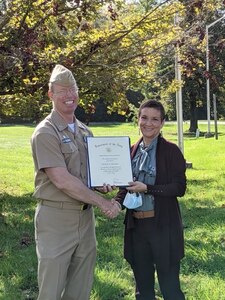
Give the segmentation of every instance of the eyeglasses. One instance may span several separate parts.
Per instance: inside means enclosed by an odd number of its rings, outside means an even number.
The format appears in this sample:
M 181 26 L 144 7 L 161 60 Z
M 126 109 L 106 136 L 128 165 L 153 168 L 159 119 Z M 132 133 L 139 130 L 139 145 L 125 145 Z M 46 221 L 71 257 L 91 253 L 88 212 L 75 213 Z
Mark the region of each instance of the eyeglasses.
M 69 95 L 73 95 L 73 96 L 78 94 L 78 89 L 76 88 L 70 88 L 72 89 L 68 89 L 57 92 L 54 92 L 52 93 L 60 97 L 63 97 L 69 94 Z

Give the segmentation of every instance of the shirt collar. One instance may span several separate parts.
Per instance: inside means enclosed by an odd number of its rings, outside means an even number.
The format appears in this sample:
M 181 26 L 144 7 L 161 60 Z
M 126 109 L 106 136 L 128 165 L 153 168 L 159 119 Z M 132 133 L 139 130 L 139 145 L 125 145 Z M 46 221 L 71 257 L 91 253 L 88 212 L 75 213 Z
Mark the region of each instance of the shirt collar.
M 153 149 L 156 145 L 158 140 L 158 135 L 157 138 L 156 136 L 146 148 L 144 145 L 143 138 L 139 145 L 140 148 L 146 151 Z
M 53 121 L 53 122 L 60 132 L 61 131 L 62 131 L 66 129 L 67 127 L 68 129 L 68 125 L 67 123 L 63 118 L 57 111 L 53 109 L 51 113 L 51 117 Z M 75 117 L 75 128 L 79 128 L 78 127 L 82 129 L 86 129 L 84 125 L 78 120 Z

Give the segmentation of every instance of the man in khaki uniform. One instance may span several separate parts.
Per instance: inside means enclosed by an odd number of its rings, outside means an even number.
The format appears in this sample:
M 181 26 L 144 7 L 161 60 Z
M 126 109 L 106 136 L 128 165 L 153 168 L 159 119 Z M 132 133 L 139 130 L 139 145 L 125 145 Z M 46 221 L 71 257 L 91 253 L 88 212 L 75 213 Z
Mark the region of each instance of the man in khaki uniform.
M 56 65 L 50 77 L 48 94 L 53 103 L 53 111 L 36 127 L 31 140 L 33 157 L 35 169 L 35 190 L 34 195 L 39 201 L 35 214 L 35 230 L 36 248 L 38 260 L 38 277 L 39 293 L 38 300 L 89 300 L 93 279 L 93 275 L 96 257 L 96 242 L 93 210 L 92 205 L 99 207 L 106 216 L 113 218 L 119 213 L 120 208 L 118 203 L 106 200 L 101 196 L 88 188 L 86 137 L 92 135 L 90 130 L 73 115 L 78 103 L 78 90 L 76 82 L 71 71 L 61 65 Z M 101 191 L 111 190 L 111 186 L 104 186 Z

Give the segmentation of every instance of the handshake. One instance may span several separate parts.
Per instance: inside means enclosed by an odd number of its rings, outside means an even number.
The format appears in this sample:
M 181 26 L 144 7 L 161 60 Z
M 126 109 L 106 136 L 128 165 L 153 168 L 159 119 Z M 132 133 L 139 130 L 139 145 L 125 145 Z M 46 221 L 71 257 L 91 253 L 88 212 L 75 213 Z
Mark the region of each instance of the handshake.
M 103 214 L 109 218 L 112 219 L 118 216 L 122 208 L 120 203 L 114 199 L 113 199 L 110 201 L 104 199 L 104 201 L 102 201 L 100 206 L 99 206 Z M 115 186 L 111 186 L 108 184 L 104 184 L 103 187 L 99 188 L 96 188 L 95 190 L 101 193 L 105 194 L 109 192 L 111 192 L 117 188 Z
M 111 201 L 105 201 L 104 205 L 101 209 L 104 215 L 111 219 L 115 218 L 116 217 L 117 217 L 121 210 L 121 206 L 119 202 L 114 200 L 113 198 Z

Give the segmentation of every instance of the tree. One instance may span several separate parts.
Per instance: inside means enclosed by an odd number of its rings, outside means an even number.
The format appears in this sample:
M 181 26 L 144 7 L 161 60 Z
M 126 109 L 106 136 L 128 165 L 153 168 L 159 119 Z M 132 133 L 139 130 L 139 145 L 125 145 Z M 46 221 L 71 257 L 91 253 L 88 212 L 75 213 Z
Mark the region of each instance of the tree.
M 210 74 L 206 74 L 205 59 L 206 54 L 205 39 L 205 29 L 207 24 L 220 17 L 224 13 L 222 9 L 224 5 L 221 1 L 201 1 L 194 0 L 190 1 L 178 1 L 182 4 L 177 11 L 177 16 L 179 20 L 175 27 L 176 37 L 171 45 L 167 48 L 165 53 L 159 63 L 154 80 L 158 87 L 156 90 L 158 98 L 165 99 L 165 104 L 167 107 L 169 118 L 175 118 L 176 105 L 174 93 L 177 87 L 182 86 L 184 119 L 190 119 L 190 132 L 195 132 L 198 127 L 198 115 L 201 108 L 206 111 L 206 77 L 210 76 L 211 79 L 212 91 L 216 89 L 218 96 L 219 91 L 223 92 L 224 85 L 221 80 L 224 72 L 222 61 L 224 56 L 222 55 L 223 49 L 223 38 L 225 28 L 221 25 L 219 29 L 221 35 L 214 36 L 214 42 L 220 46 L 213 50 L 214 55 L 210 54 L 210 65 L 212 66 Z M 182 82 L 176 82 L 174 71 L 174 56 L 175 48 L 179 49 L 180 59 L 179 63 L 182 67 Z M 154 85 L 150 81 L 149 84 Z M 221 86 L 220 91 L 218 87 Z
M 182 19 L 180 26 L 184 31 L 186 27 L 191 28 L 191 30 L 186 31 L 184 36 L 179 40 L 180 46 L 180 51 L 182 54 L 182 58 L 180 62 L 183 68 L 183 77 L 185 83 L 183 87 L 184 101 L 189 103 L 190 112 L 188 116 L 190 119 L 190 125 L 189 132 L 195 132 L 198 127 L 198 110 L 201 106 L 206 112 L 206 78 L 210 76 L 211 86 L 211 90 L 219 92 L 219 86 L 221 86 L 221 76 L 224 72 L 224 68 L 221 59 L 222 57 L 218 50 L 214 49 L 214 55 L 211 51 L 210 58 L 211 71 L 207 75 L 206 71 L 206 57 L 205 34 L 206 24 L 208 24 L 219 18 L 224 12 L 224 1 L 213 1 L 194 0 L 190 1 L 180 1 L 184 4 L 185 14 Z M 225 26 L 221 23 L 220 30 L 220 34 L 213 36 L 214 43 L 221 45 L 220 49 L 221 53 L 224 47 L 223 38 L 225 30 Z
M 108 113 L 116 112 L 127 115 L 130 110 L 126 93 L 128 89 L 139 91 L 147 97 L 161 98 L 174 116 L 174 105 L 173 96 L 177 87 L 185 82 L 184 89 L 185 108 L 193 107 L 189 116 L 193 117 L 193 112 L 198 103 L 203 102 L 204 75 L 204 30 L 206 22 L 210 19 L 216 10 L 222 6 L 221 1 L 212 0 L 206 1 L 201 0 L 181 1 L 160 1 L 148 0 L 129 2 L 117 0 L 113 1 L 87 1 L 73 0 L 67 1 L 51 0 L 11 0 L 8 6 L 1 9 L 0 29 L 0 117 L 7 115 L 37 120 L 41 119 L 51 109 L 51 105 L 47 99 L 48 80 L 52 69 L 55 63 L 61 63 L 72 70 L 80 88 L 80 103 L 88 115 L 96 110 L 96 99 L 103 99 L 108 106 Z M 174 57 L 175 47 L 179 47 L 183 69 L 183 82 L 175 82 L 174 77 Z M 174 16 L 178 12 L 181 19 L 180 25 L 174 28 Z M 222 65 L 217 69 L 217 76 L 221 75 Z M 193 90 L 199 90 L 199 94 L 193 93 Z
M 42 118 L 42 111 L 47 112 L 49 105 L 46 101 L 47 82 L 53 65 L 57 62 L 69 67 L 74 72 L 80 87 L 81 105 L 88 111 L 93 101 L 99 98 L 104 98 L 109 105 L 109 112 L 116 111 L 122 114 L 126 114 L 128 103 L 125 94 L 128 88 L 139 88 L 144 82 L 148 82 L 153 76 L 155 67 L 160 56 L 161 51 L 169 42 L 173 35 L 169 35 L 168 39 L 162 38 L 163 34 L 171 32 L 169 26 L 172 6 L 168 5 L 164 10 L 159 4 L 143 16 L 134 5 L 124 5 L 123 1 L 94 1 L 30 1 L 15 0 L 10 2 L 9 7 L 2 14 L 0 34 L 1 63 L 0 76 L 1 97 L 4 101 L 2 108 L 2 114 L 15 114 L 37 119 Z M 28 107 L 27 114 L 20 108 Z M 17 107 L 15 103 L 21 103 Z

